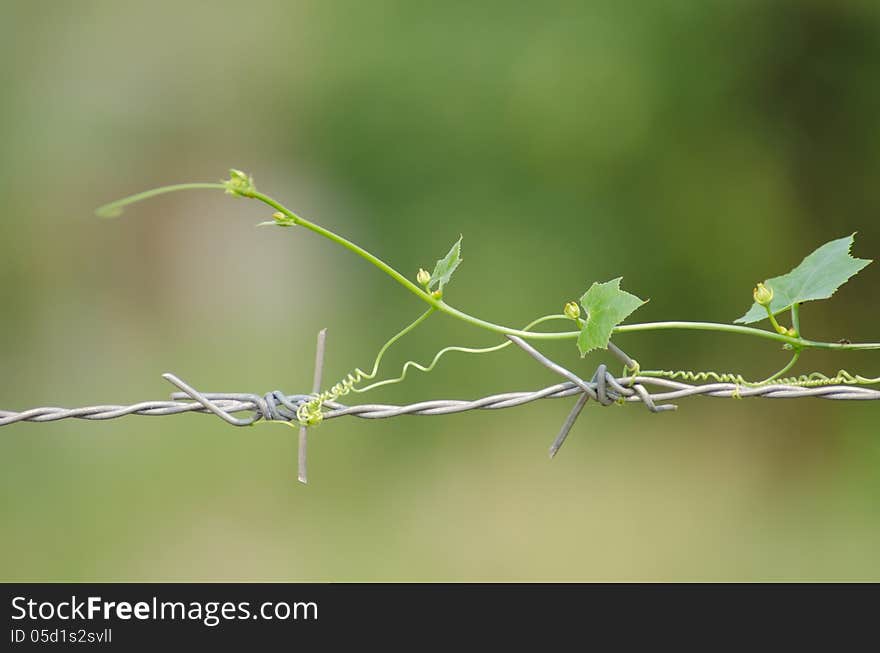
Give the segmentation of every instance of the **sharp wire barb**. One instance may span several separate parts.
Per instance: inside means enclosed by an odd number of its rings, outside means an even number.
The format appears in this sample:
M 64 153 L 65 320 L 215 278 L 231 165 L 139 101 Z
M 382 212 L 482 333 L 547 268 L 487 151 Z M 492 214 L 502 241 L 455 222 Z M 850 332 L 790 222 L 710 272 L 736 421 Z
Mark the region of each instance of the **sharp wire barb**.
M 249 426 L 255 422 L 256 418 L 237 418 L 231 415 L 199 392 L 171 373 L 166 373 L 161 376 L 180 389 L 187 395 L 205 407 L 205 409 L 220 417 L 228 423 L 235 426 Z
M 674 410 L 678 407 L 672 404 L 657 406 L 654 399 L 642 385 L 631 380 L 631 389 L 622 387 L 607 371 L 607 367 L 604 363 L 599 365 L 589 385 L 570 371 L 549 359 L 532 346 L 517 336 L 507 335 L 509 339 L 544 366 L 568 379 L 583 390 L 583 401 L 579 400 L 568 416 L 559 434 L 550 447 L 550 458 L 554 457 L 562 445 L 586 403 L 587 398 L 593 398 L 605 407 L 619 399 L 631 397 L 634 392 L 650 411 L 655 413 Z M 637 363 L 622 350 L 609 342 L 608 349 L 630 369 L 637 369 Z M 609 382 L 614 389 L 610 394 L 606 388 Z
M 316 347 L 316 352 L 312 390 L 314 394 L 320 393 L 322 384 L 327 329 L 325 328 L 318 332 Z M 308 429 L 305 425 L 301 425 L 298 434 L 298 481 L 307 485 L 307 445 Z M 283 400 L 281 393 L 274 393 L 279 396 L 279 400 Z
M 511 335 L 507 335 L 508 339 L 526 352 L 542 365 L 573 382 L 592 398 L 597 399 L 596 390 L 572 372 L 554 362 L 542 354 L 532 346 L 517 336 Z
M 577 401 L 572 409 L 554 441 L 549 448 L 549 458 L 554 458 L 563 444 L 575 422 L 589 399 L 589 396 L 585 393 L 581 393 Z
M 636 361 L 630 357 L 623 351 L 613 343 L 609 341 L 607 349 L 629 369 L 636 369 L 637 365 Z

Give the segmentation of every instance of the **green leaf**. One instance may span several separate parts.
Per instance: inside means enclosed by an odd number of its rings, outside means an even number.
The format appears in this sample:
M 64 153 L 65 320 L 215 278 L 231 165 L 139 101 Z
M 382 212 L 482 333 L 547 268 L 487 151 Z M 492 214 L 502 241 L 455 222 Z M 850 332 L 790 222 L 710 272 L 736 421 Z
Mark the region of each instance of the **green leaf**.
M 600 348 L 607 348 L 613 329 L 647 301 L 620 289 L 621 277 L 604 283 L 594 283 L 581 298 L 580 302 L 586 313 L 586 321 L 578 338 L 578 347 L 582 357 L 592 350 Z
M 806 257 L 797 267 L 787 274 L 766 280 L 765 285 L 773 291 L 773 298 L 770 305 L 770 309 L 774 315 L 790 308 L 793 304 L 830 298 L 836 290 L 871 262 L 872 260 L 853 258 L 850 254 L 855 234 L 825 244 Z M 750 310 L 734 322 L 745 324 L 755 323 L 768 318 L 767 310 L 755 302 Z
M 462 238 L 461 235 L 458 240 L 452 247 L 445 257 L 437 261 L 433 272 L 431 278 L 429 289 L 433 288 L 436 285 L 441 292 L 444 287 L 450 280 L 455 270 L 461 262 L 460 254 Z

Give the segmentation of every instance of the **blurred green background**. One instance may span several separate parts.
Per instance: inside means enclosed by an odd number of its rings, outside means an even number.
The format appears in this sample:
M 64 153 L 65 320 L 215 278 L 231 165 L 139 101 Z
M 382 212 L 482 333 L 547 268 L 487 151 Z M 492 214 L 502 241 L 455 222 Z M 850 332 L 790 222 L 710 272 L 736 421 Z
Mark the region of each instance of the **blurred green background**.
M 134 207 L 119 221 L 101 221 L 92 210 L 106 201 L 161 184 L 222 178 L 232 165 L 253 172 L 261 189 L 410 273 L 431 265 L 463 233 L 463 263 L 446 297 L 453 304 L 495 322 L 517 325 L 559 309 L 595 281 L 624 275 L 624 287 L 650 300 L 637 320 L 687 319 L 729 322 L 749 308 L 754 282 L 786 271 L 820 243 L 859 230 L 855 254 L 880 259 L 880 7 L 875 0 L 815 1 L 522 3 L 0 1 L 0 31 L 0 408 L 161 400 L 172 390 L 159 376 L 171 370 L 204 391 L 308 391 L 317 329 L 329 327 L 326 381 L 371 362 L 378 346 L 423 309 L 414 298 L 364 262 L 306 231 L 253 228 L 269 214 L 261 205 L 211 192 L 180 193 Z M 880 412 L 874 402 L 692 400 L 672 414 L 652 415 L 639 407 L 588 407 L 556 461 L 545 454 L 572 401 L 544 402 L 502 412 L 376 421 L 347 419 L 326 423 L 310 435 L 310 485 L 295 482 L 296 431 L 278 425 L 236 430 L 207 415 L 14 425 L 1 431 L 0 579 L 7 580 L 680 580 L 880 579 Z M 667 332 L 622 336 L 616 341 L 648 367 L 732 370 L 758 379 L 785 363 L 777 346 L 735 336 Z M 374 394 L 375 401 L 403 402 L 541 387 L 557 379 L 516 350 L 487 357 L 448 356 L 434 373 Z M 830 300 L 803 308 L 804 332 L 815 339 L 878 340 L 880 265 L 873 265 Z M 391 350 L 384 372 L 390 375 L 409 357 L 424 361 L 444 344 L 487 345 L 498 339 L 441 315 Z M 880 373 L 880 354 L 805 355 L 799 371 Z M 571 342 L 541 348 L 587 376 L 604 357 L 579 359 Z

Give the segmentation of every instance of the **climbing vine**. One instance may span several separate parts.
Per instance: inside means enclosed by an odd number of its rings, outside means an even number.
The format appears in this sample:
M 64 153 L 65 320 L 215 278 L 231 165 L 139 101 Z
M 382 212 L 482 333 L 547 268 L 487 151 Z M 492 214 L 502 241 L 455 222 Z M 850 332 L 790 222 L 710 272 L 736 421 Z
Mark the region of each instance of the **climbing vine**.
M 746 313 L 732 324 L 676 321 L 623 324 L 646 301 L 620 287 L 622 278 L 593 283 L 579 299 L 565 302 L 562 313 L 539 317 L 519 329 L 493 323 L 461 311 L 445 301 L 444 294 L 461 262 L 462 237 L 456 241 L 445 256 L 437 260 L 432 272 L 420 267 L 413 281 L 379 258 L 349 240 L 295 213 L 271 197 L 257 190 L 253 177 L 233 168 L 228 179 L 218 182 L 180 184 L 153 189 L 115 201 L 97 210 L 102 217 L 117 217 L 126 206 L 169 192 L 198 189 L 220 190 L 235 197 L 257 200 L 274 210 L 270 219 L 259 225 L 282 228 L 300 227 L 326 238 L 364 259 L 409 291 L 428 307 L 421 315 L 389 339 L 380 349 L 368 371 L 358 368 L 299 406 L 296 417 L 301 426 L 315 426 L 323 420 L 323 406 L 353 392 L 360 393 L 405 380 L 410 368 L 429 373 L 448 352 L 486 354 L 498 351 L 511 344 L 509 339 L 493 347 L 475 348 L 452 346 L 440 350 L 427 365 L 407 360 L 398 376 L 376 381 L 383 356 L 389 348 L 435 314 L 441 313 L 490 332 L 532 340 L 575 340 L 581 356 L 598 349 L 607 349 L 614 334 L 641 331 L 664 330 L 696 330 L 738 334 L 775 341 L 791 352 L 791 359 L 783 368 L 763 380 L 751 381 L 736 373 L 680 370 L 643 370 L 635 360 L 624 368 L 624 375 L 638 375 L 676 380 L 725 382 L 747 387 L 759 387 L 775 383 L 804 387 L 840 384 L 880 384 L 880 378 L 871 378 L 842 370 L 830 377 L 818 372 L 786 377 L 807 350 L 816 349 L 850 351 L 880 349 L 880 343 L 829 342 L 806 339 L 801 334 L 800 306 L 806 302 L 828 299 L 845 283 L 872 261 L 851 256 L 855 234 L 828 242 L 817 249 L 787 274 L 767 279 L 757 284 L 752 293 L 753 304 Z M 574 330 L 534 331 L 534 327 L 552 321 L 563 321 L 573 326 Z M 791 327 L 780 324 L 780 316 L 790 312 Z M 770 329 L 748 326 L 769 321 Z

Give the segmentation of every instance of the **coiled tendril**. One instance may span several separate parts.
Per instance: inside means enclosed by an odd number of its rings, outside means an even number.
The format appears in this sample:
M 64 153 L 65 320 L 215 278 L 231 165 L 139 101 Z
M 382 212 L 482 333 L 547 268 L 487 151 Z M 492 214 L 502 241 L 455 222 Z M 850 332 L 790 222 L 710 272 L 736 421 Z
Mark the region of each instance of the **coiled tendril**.
M 314 426 L 322 423 L 323 417 L 322 407 L 325 403 L 334 401 L 350 393 L 356 384 L 364 380 L 373 378 L 375 374 L 375 367 L 372 375 L 357 368 L 343 379 L 315 397 L 299 406 L 296 413 L 297 419 L 301 425 Z
M 785 385 L 809 388 L 828 385 L 851 384 L 867 385 L 880 384 L 880 378 L 869 378 L 858 375 L 854 375 L 845 370 L 841 370 L 833 377 L 817 372 L 798 376 L 770 379 L 763 381 L 748 381 L 741 374 L 721 373 L 713 371 L 693 371 L 679 370 L 675 371 L 659 370 L 640 371 L 641 376 L 649 376 L 696 383 L 705 382 L 731 383 L 746 387 L 762 387 L 770 385 Z
M 405 379 L 410 368 L 414 368 L 422 372 L 431 372 L 442 357 L 447 353 L 454 351 L 473 354 L 491 353 L 503 349 L 512 343 L 508 340 L 494 346 L 483 348 L 469 348 L 457 346 L 446 347 L 435 354 L 430 364 L 426 366 L 411 360 L 406 361 L 399 376 L 374 383 L 364 388 L 354 387 L 365 380 L 372 380 L 376 376 L 381 359 L 389 347 L 401 337 L 413 329 L 433 312 L 433 307 L 403 330 L 390 339 L 380 350 L 374 363 L 372 370 L 368 373 L 358 368 L 347 374 L 342 380 L 298 407 L 296 416 L 299 423 L 305 426 L 315 426 L 323 421 L 323 405 L 328 402 L 333 402 L 351 392 L 362 393 L 382 386 L 395 384 L 401 382 Z M 537 319 L 522 328 L 528 330 L 541 323 L 552 320 L 571 320 L 566 315 L 548 315 Z

